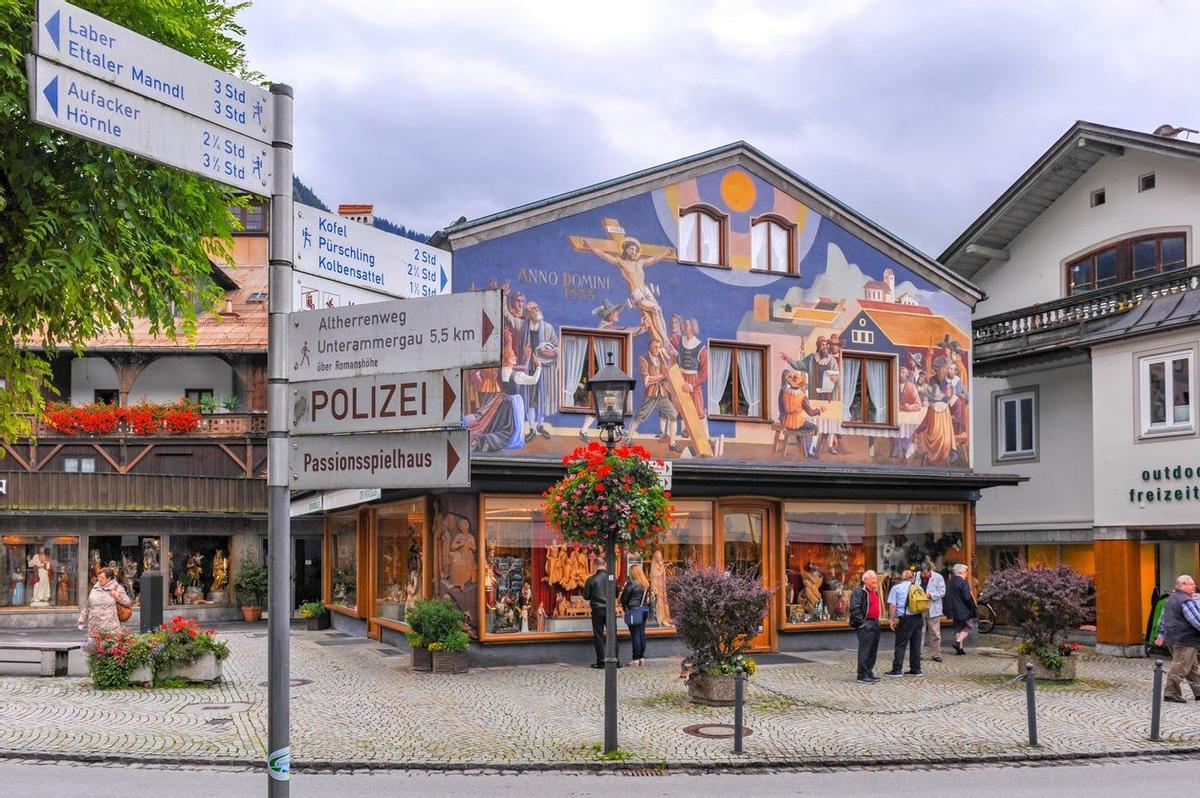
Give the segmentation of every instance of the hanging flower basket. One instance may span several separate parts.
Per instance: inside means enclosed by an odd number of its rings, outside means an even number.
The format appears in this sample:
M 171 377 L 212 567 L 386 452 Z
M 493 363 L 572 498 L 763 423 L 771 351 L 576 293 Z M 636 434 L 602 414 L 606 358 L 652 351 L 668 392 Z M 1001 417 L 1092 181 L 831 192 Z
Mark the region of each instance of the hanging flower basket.
M 645 551 L 653 547 L 670 528 L 673 518 L 673 509 L 657 473 L 650 464 L 651 454 L 642 446 L 620 446 L 609 452 L 602 443 L 594 442 L 576 449 L 562 460 L 568 471 L 565 476 L 543 494 L 547 524 L 568 541 L 591 545 L 603 544 L 610 535 L 615 539 L 616 544 L 626 549 Z

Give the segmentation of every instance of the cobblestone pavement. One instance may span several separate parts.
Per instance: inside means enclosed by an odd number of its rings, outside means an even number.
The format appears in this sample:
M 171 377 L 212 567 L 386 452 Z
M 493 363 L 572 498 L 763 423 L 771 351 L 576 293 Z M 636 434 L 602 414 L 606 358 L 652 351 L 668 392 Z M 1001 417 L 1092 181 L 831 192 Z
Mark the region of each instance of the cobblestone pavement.
M 981 761 L 1067 755 L 1162 754 L 1200 748 L 1200 703 L 1163 704 L 1163 743 L 1148 741 L 1152 663 L 1083 654 L 1078 665 L 1080 680 L 1070 687 L 1038 684 L 1039 750 L 1026 746 L 1024 686 L 1015 683 L 987 693 L 1015 674 L 1015 659 L 998 648 L 926 665 L 926 677 L 887 679 L 872 687 L 855 683 L 852 651 L 803 653 L 804 662 L 761 666 L 749 689 L 744 756 L 733 756 L 731 739 L 702 739 L 682 732 L 688 725 L 731 723 L 733 710 L 689 705 L 676 661 L 664 660 L 620 671 L 620 747 L 631 756 L 625 765 L 860 765 L 877 761 L 925 763 L 963 758 Z M 586 668 L 551 665 L 477 669 L 462 675 L 415 674 L 407 670 L 408 658 L 375 642 L 301 631 L 292 635 L 292 725 L 293 760 L 298 768 L 396 766 L 505 768 L 550 763 L 596 765 L 602 720 L 602 673 Z M 178 760 L 255 765 L 265 757 L 266 639 L 261 633 L 228 633 L 233 655 L 225 664 L 225 682 L 215 687 L 96 692 L 86 678 L 0 677 L 0 754 Z M 955 698 L 979 695 L 959 707 L 922 714 L 922 709 Z M 820 708 L 795 704 L 754 685 L 824 705 Z M 883 716 L 866 713 L 907 709 L 913 715 Z

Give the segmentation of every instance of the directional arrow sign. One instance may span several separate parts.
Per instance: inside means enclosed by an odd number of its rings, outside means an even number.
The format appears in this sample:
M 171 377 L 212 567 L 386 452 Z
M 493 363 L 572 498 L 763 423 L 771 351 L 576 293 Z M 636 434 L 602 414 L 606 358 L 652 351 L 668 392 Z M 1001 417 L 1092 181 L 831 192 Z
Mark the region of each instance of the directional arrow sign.
M 63 65 L 264 143 L 271 144 L 273 131 L 272 103 L 269 91 L 224 72 L 101 17 L 59 0 L 39 0 L 37 21 L 34 27 L 34 53 Z
M 311 436 L 299 436 L 290 440 L 290 488 L 295 489 L 333 489 L 370 487 L 388 488 L 456 488 L 469 486 L 469 433 L 465 430 L 450 431 Z
M 332 281 L 321 277 L 295 272 L 293 278 L 293 308 L 299 311 L 319 310 L 393 300 L 390 296 L 361 288 Z
M 227 185 L 265 196 L 270 196 L 272 165 L 269 146 L 219 126 L 37 57 L 31 56 L 25 61 L 29 75 L 31 116 L 37 122 L 171 166 L 195 173 Z
M 354 377 L 298 383 L 291 387 L 293 398 L 291 431 L 293 435 L 363 432 L 376 432 L 453 427 L 461 427 L 461 369 L 414 373 L 413 374 Z
M 451 288 L 451 253 L 339 216 L 295 202 L 294 243 L 295 270 L 402 298 L 426 297 L 450 293 Z
M 410 300 L 396 300 L 325 310 L 289 314 L 288 340 L 290 380 L 295 382 L 342 377 L 398 374 L 444 368 L 480 368 L 500 365 L 500 290 L 492 290 Z

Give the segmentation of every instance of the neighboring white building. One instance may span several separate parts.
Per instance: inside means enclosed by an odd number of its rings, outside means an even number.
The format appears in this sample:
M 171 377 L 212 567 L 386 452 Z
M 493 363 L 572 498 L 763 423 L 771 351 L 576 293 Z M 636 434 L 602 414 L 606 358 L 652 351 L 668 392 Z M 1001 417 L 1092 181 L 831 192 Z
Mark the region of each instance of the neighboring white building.
M 1027 483 L 986 492 L 977 506 L 979 576 L 1013 560 L 1047 564 L 1066 563 L 1095 576 L 1097 592 L 1097 640 L 1109 652 L 1140 653 L 1153 591 L 1171 589 L 1175 575 L 1200 571 L 1200 448 L 1197 444 L 1196 371 L 1200 338 L 1200 267 L 1194 266 L 1195 231 L 1200 224 L 1200 144 L 1078 121 L 941 255 L 942 263 L 978 284 L 989 296 L 975 308 L 973 442 L 977 466 L 1027 476 Z

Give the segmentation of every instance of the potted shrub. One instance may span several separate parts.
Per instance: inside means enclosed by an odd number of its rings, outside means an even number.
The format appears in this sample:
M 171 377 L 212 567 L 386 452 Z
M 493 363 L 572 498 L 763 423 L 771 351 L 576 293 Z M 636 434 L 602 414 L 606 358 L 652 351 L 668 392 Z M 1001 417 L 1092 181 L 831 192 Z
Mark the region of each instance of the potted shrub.
M 752 676 L 756 668 L 754 661 L 746 656 L 753 636 L 758 634 L 766 614 L 769 592 L 758 579 L 727 574 L 715 569 L 697 569 L 685 572 L 669 582 L 667 587 L 675 628 L 691 653 L 692 670 L 688 678 L 689 695 L 693 703 L 723 706 L 734 703 L 734 675 L 740 671 Z
M 1091 578 L 1081 574 L 1068 566 L 1027 568 L 1020 564 L 990 573 L 980 601 L 989 603 L 1019 629 L 1021 640 L 1018 646 L 1018 672 L 1024 674 L 1026 663 L 1033 662 L 1035 677 L 1045 679 L 1063 681 L 1074 679 L 1076 672 L 1074 654 L 1080 646 L 1064 642 L 1066 633 L 1082 624 L 1094 622 L 1095 612 L 1088 600 L 1092 585 Z
M 139 635 L 123 627 L 115 631 L 96 630 L 90 633 L 85 650 L 87 654 L 87 664 L 95 689 L 106 690 L 123 688 L 133 684 L 147 686 L 153 681 L 152 661 L 152 647 L 146 635 Z
M 330 619 L 326 608 L 322 602 L 306 602 L 299 607 L 299 613 L 300 617 L 307 619 L 307 629 L 310 631 L 318 631 L 330 628 Z
M 469 638 L 465 630 L 465 615 L 449 599 L 418 599 L 407 612 L 406 619 L 411 631 L 407 635 L 412 654 L 412 670 L 459 673 L 467 670 L 467 649 L 469 645 Z
M 201 628 L 197 622 L 179 615 L 149 635 L 156 679 L 181 679 L 191 682 L 216 683 L 222 679 L 222 663 L 230 654 L 226 643 L 216 638 L 215 630 Z
M 266 568 L 258 564 L 248 553 L 243 558 L 242 565 L 237 575 L 234 587 L 239 597 L 243 602 L 242 609 L 245 622 L 254 622 L 261 619 L 262 611 L 261 603 L 268 593 L 268 573 Z

